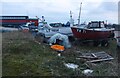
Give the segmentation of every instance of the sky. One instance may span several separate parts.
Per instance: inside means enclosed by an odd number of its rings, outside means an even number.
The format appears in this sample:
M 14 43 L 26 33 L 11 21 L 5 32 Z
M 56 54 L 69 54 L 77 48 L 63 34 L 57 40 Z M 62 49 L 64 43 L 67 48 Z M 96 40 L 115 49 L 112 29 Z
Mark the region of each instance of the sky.
M 57 22 L 66 23 L 70 18 L 70 11 L 72 11 L 72 15 L 75 23 L 76 23 L 79 21 L 77 20 L 78 18 L 80 6 L 81 1 L 82 2 L 81 9 L 81 23 L 85 22 L 94 21 L 108 21 L 108 23 L 118 23 L 118 4 L 119 0 L 0 0 L 0 16 L 2 15 L 15 16 L 20 15 L 18 16 L 25 15 L 26 15 L 30 17 L 31 18 L 35 18 L 35 16 L 39 16 L 37 17 L 41 18 L 41 16 L 44 16 L 47 22 L 50 23 Z

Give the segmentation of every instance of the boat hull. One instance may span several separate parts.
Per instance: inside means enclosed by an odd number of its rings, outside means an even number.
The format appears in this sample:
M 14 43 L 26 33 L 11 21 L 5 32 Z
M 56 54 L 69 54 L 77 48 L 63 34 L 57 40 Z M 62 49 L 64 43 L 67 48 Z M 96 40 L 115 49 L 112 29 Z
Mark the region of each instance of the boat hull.
M 105 30 L 91 29 L 82 29 L 75 27 L 71 27 L 74 37 L 78 39 L 85 40 L 93 40 L 104 39 L 113 38 L 114 36 L 114 32 L 113 31 L 115 30 Z

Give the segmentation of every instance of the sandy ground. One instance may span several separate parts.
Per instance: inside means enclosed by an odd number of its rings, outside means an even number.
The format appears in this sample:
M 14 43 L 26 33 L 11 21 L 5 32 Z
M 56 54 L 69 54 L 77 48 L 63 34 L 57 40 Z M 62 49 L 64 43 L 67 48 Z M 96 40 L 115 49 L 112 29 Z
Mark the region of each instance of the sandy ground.
M 17 28 L 12 28 L 4 27 L 0 26 L 0 31 L 3 30 L 7 30 L 11 31 L 18 30 Z

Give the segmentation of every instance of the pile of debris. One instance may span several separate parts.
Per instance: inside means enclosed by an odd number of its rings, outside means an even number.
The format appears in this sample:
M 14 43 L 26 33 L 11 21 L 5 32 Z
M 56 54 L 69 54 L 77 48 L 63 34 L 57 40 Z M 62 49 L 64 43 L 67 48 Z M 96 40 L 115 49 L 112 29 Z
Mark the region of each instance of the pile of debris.
M 80 53 L 83 55 L 78 57 L 80 58 L 76 58 L 79 59 L 81 58 L 86 59 L 86 62 L 94 63 L 98 62 L 105 61 L 113 60 L 114 58 L 105 52 L 103 50 L 102 52 L 88 53 Z

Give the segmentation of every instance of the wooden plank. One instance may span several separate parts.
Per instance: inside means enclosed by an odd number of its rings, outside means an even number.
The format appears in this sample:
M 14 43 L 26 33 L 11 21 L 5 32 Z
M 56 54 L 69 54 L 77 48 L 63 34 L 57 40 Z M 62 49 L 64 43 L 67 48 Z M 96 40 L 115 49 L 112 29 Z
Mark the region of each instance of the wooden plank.
M 85 61 L 88 62 L 95 63 L 96 62 L 107 61 L 115 59 L 113 58 L 109 58 L 105 59 L 101 59 L 89 61 Z
M 103 52 L 90 53 L 85 53 L 81 54 L 84 56 L 80 56 L 80 58 L 91 59 L 88 61 L 86 62 L 91 62 L 92 63 L 97 62 L 106 61 L 114 59 L 113 57 L 106 53 L 107 52 L 101 51 Z
M 95 57 L 97 57 L 94 53 L 90 53 Z
M 98 59 L 98 57 L 94 57 L 88 56 L 79 56 L 80 58 L 91 59 Z

